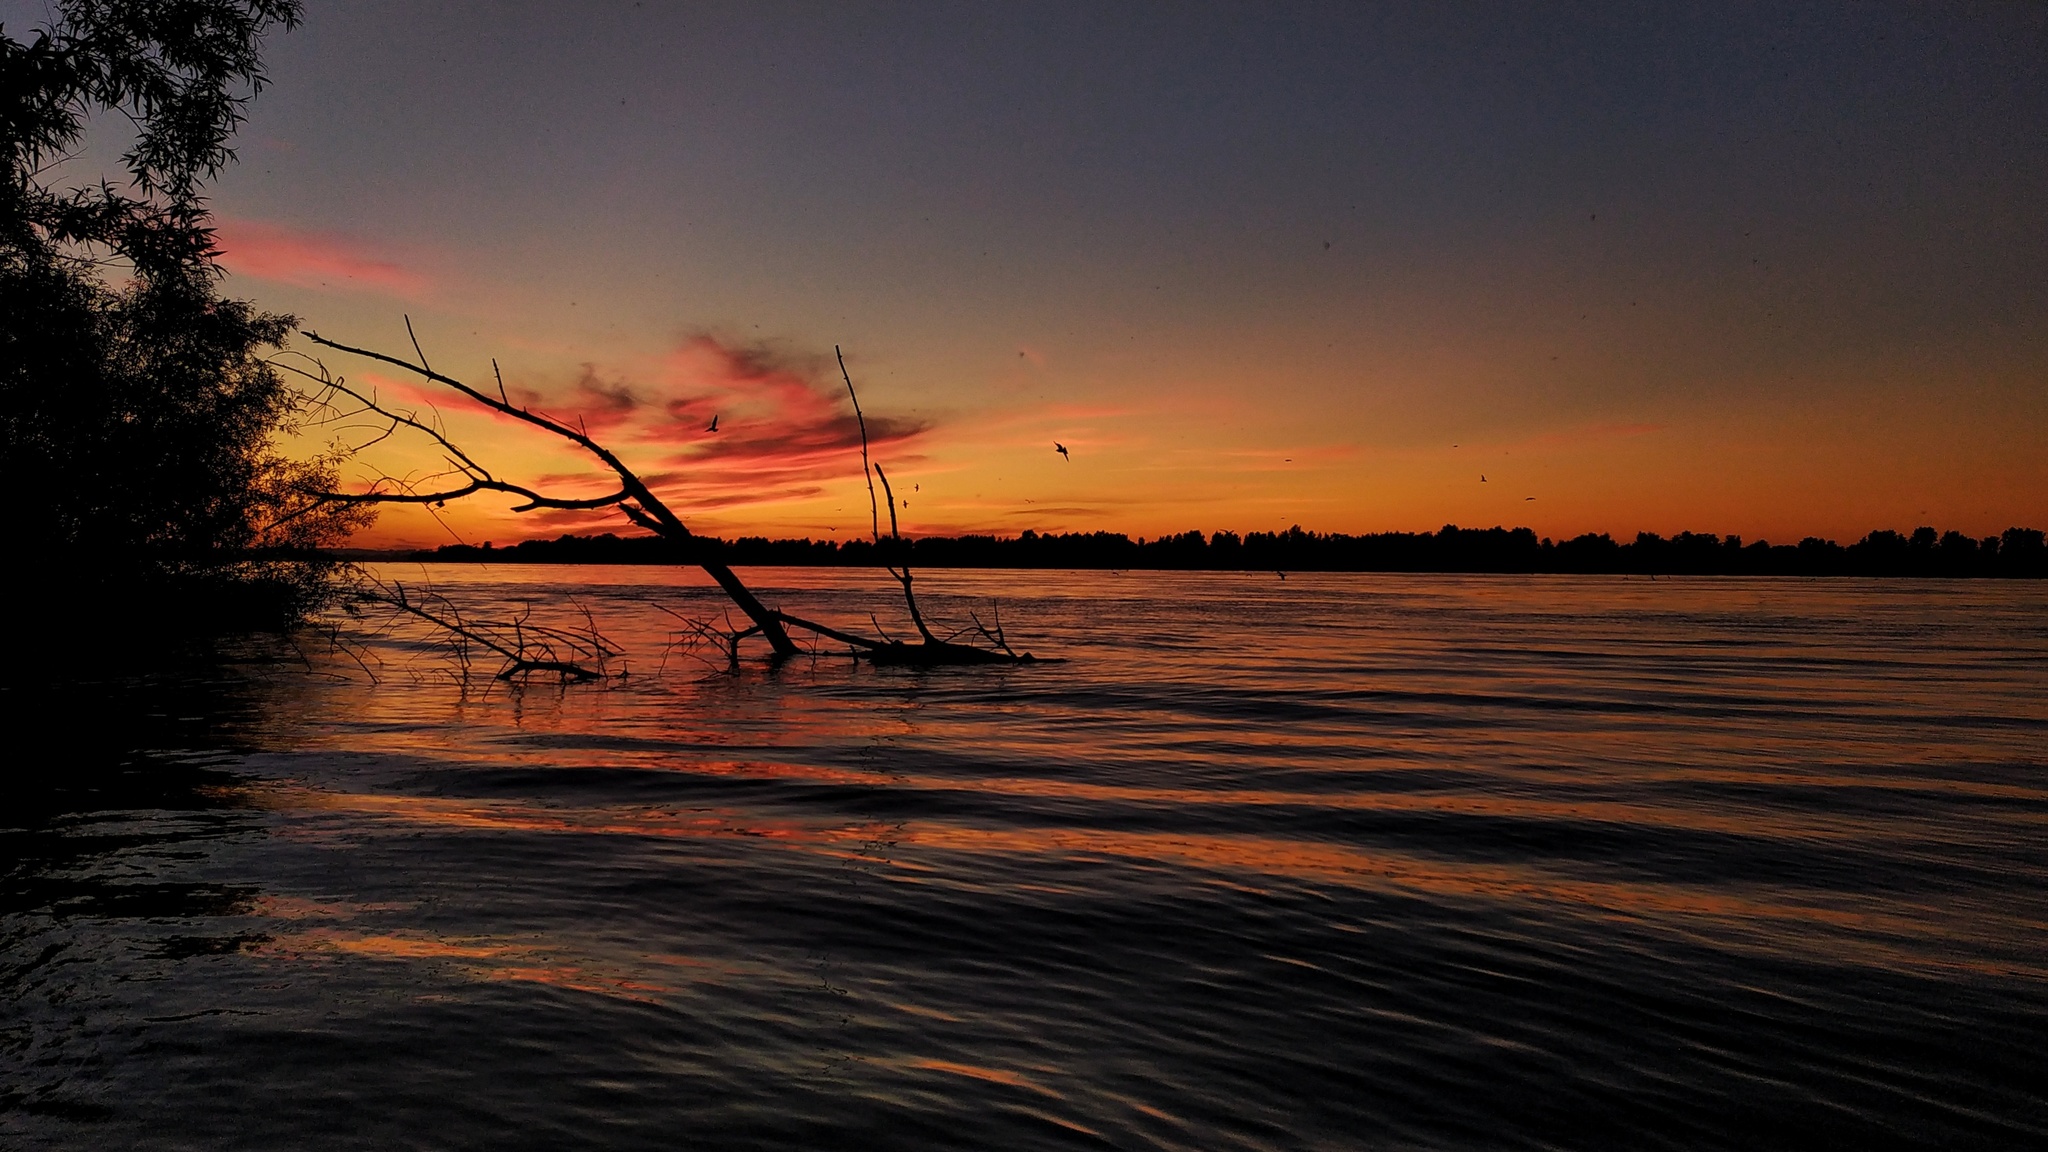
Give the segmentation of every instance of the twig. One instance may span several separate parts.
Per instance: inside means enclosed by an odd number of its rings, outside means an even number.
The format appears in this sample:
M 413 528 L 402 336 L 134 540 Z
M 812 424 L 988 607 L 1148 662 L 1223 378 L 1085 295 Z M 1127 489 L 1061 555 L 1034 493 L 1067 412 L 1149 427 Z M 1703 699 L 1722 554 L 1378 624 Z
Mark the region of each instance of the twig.
M 871 505 L 871 534 L 878 547 L 880 542 L 878 516 L 876 512 L 876 500 L 873 477 L 870 469 L 868 439 L 864 418 L 839 345 L 835 344 L 835 354 L 855 410 L 861 438 L 862 461 Z M 895 515 L 892 501 L 892 522 Z
M 384 354 L 331 341 L 309 331 L 304 334 L 314 343 L 402 368 L 453 389 L 486 408 L 574 442 L 610 469 L 622 483 L 618 498 L 605 497 L 589 506 L 619 506 L 632 520 L 695 552 L 693 559 L 756 625 L 779 657 L 795 656 L 800 652 L 772 611 L 765 607 L 728 566 L 704 554 L 690 530 L 619 457 L 583 431 L 540 413 L 511 405 L 506 397 L 493 398 L 454 378 L 435 372 L 422 361 L 418 366 Z M 477 490 L 506 490 L 483 485 Z
M 408 335 L 419 359 L 420 368 L 425 371 L 431 373 L 431 369 L 417 338 L 410 320 L 409 315 L 405 315 L 404 320 Z
M 901 544 L 896 501 L 885 472 L 878 462 L 871 465 L 867 430 L 854 387 L 839 347 L 835 343 L 835 354 L 855 410 L 861 438 L 862 460 L 871 504 L 871 532 L 878 551 L 882 548 L 874 487 L 875 479 L 879 477 L 891 514 L 891 559 Z M 902 586 L 908 612 L 916 628 L 927 644 L 940 645 L 945 643 L 933 635 L 923 618 L 915 598 L 910 570 L 907 564 L 900 570 L 893 564 L 885 562 L 885 568 Z M 878 634 L 883 631 L 876 621 Z
M 581 415 L 572 424 L 511 401 L 497 360 L 492 361 L 496 397 L 432 369 L 408 315 L 406 326 L 418 363 L 304 333 L 315 344 L 387 364 L 452 389 L 480 407 L 572 442 L 618 477 L 618 490 L 594 497 L 555 496 L 497 477 L 452 441 L 439 421 L 387 406 L 377 396 L 353 389 L 312 358 L 313 369 L 282 365 L 322 387 L 317 399 L 339 422 L 374 414 L 382 427 L 362 448 L 409 428 L 426 436 L 442 449 L 448 470 L 424 476 L 379 476 L 362 492 L 304 492 L 319 505 L 400 503 L 424 507 L 431 514 L 447 501 L 487 491 L 520 498 L 513 511 L 615 508 L 633 524 L 689 550 L 690 560 L 709 574 L 750 622 L 749 628 L 723 628 L 686 620 L 688 631 L 702 641 L 716 640 L 734 662 L 742 640 L 757 634 L 766 638 L 778 659 L 802 653 L 789 632 L 791 628 L 845 644 L 873 662 L 927 665 L 1025 661 L 1004 640 L 999 620 L 992 629 L 974 618 L 973 629 L 993 647 L 959 643 L 966 627 L 942 639 L 934 633 L 917 600 L 893 488 L 884 468 L 873 459 L 863 412 L 841 349 L 834 349 L 860 429 L 863 472 L 870 496 L 871 537 L 890 575 L 901 585 L 908 613 L 923 642 L 909 645 L 889 635 L 871 614 L 879 641 L 766 607 L 726 564 L 710 555 L 675 513 L 614 453 L 592 437 Z M 595 679 L 609 674 L 607 661 L 619 652 L 603 640 L 589 611 L 579 604 L 586 625 L 581 635 L 532 623 L 530 607 L 510 621 L 468 620 L 445 598 L 418 599 L 396 585 L 378 598 L 409 615 L 446 630 L 466 673 L 471 647 L 491 651 L 507 660 L 497 678 L 510 679 L 535 671 L 553 671 L 568 679 Z M 891 534 L 885 545 L 879 531 L 879 505 L 885 496 L 891 511 Z M 337 404 L 334 397 L 346 397 L 355 407 Z
M 388 588 L 373 579 L 369 582 L 376 591 L 364 590 L 360 596 L 431 624 L 451 637 L 451 647 L 465 678 L 470 666 L 470 644 L 502 656 L 506 662 L 494 678 L 505 682 L 537 672 L 554 672 L 567 682 L 605 679 L 604 661 L 621 653 L 597 632 L 594 619 L 585 613 L 590 632 L 584 637 L 551 626 L 532 624 L 530 604 L 505 623 L 466 619 L 458 606 L 430 591 L 425 599 L 410 594 L 402 582 L 395 582 Z M 584 665 L 583 659 L 598 663 L 596 671 Z M 509 640 L 501 634 L 510 631 Z
M 886 569 L 901 584 L 908 611 L 917 630 L 928 644 L 941 644 L 945 643 L 934 636 L 924 620 L 915 597 L 910 566 L 906 563 L 899 569 L 893 565 L 885 565 Z M 901 542 L 893 490 L 881 466 L 877 464 L 874 469 L 882 484 L 891 509 L 891 523 L 892 531 L 890 539 L 893 552 L 900 550 Z

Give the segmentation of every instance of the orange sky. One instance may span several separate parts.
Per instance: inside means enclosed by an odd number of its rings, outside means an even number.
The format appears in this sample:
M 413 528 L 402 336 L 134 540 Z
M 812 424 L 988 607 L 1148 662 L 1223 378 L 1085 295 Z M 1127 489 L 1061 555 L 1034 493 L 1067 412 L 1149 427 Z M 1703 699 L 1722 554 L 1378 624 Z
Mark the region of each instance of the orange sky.
M 1928 524 L 1980 534 L 2048 521 L 2048 246 L 2044 16 L 2030 9 L 1722 11 L 1667 16 L 1596 7 L 1533 25 L 1512 6 L 1446 15 L 1013 15 L 953 12 L 864 27 L 772 7 L 693 20 L 604 8 L 572 29 L 542 8 L 512 12 L 494 37 L 445 60 L 461 19 L 369 4 L 365 11 L 321 11 L 272 47 L 272 76 L 217 197 L 229 291 L 296 314 L 324 336 L 401 353 L 409 313 L 435 366 L 481 384 L 497 358 L 509 385 L 551 414 L 584 418 L 702 531 L 844 538 L 868 526 L 857 439 L 831 352 L 843 344 L 909 532 L 1403 530 L 1511 524 L 1552 536 L 1692 529 L 1787 541 Z M 328 356 L 330 367 L 415 405 L 435 401 L 456 438 L 509 477 L 566 493 L 591 491 L 587 463 L 536 433 L 480 417 L 371 365 Z M 421 545 L 622 528 L 606 515 L 509 515 L 509 500 L 475 499 L 434 514 L 392 509 L 359 544 Z M 364 456 L 356 476 L 426 474 L 437 466 L 426 446 L 391 440 Z

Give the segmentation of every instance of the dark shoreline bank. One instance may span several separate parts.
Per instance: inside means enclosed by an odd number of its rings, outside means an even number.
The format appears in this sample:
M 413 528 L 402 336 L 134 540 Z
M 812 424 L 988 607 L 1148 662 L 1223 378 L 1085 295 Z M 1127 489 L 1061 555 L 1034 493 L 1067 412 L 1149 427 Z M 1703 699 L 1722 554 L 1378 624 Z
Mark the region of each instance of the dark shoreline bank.
M 1539 537 L 1529 528 L 1466 529 L 1448 526 L 1435 533 L 1324 534 L 1294 529 L 1281 533 L 1186 533 L 1147 540 L 1111 533 L 1040 534 L 1029 530 L 1018 536 L 926 537 L 876 545 L 868 541 L 701 537 L 702 546 L 728 565 L 871 567 L 888 560 L 927 568 L 1445 572 L 1554 574 L 1865 576 L 1975 578 L 2048 578 L 2048 551 L 2042 530 L 2014 528 L 1982 540 L 1923 527 L 1909 534 L 1881 529 L 1848 546 L 1810 536 L 1794 546 L 1690 532 L 1667 538 L 1645 532 L 1629 543 L 1590 533 L 1564 542 Z M 504 547 L 457 544 L 417 551 L 340 550 L 334 556 L 369 560 L 591 564 L 669 564 L 690 562 L 691 556 L 670 542 L 653 537 L 608 534 L 525 541 Z

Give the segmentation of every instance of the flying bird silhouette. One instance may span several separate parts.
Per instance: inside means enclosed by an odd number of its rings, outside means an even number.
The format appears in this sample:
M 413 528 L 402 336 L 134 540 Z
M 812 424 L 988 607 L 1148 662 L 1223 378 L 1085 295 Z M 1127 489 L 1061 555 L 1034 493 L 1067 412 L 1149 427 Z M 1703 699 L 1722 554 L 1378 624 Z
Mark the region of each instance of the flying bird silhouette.
M 1062 457 L 1070 462 L 1071 458 L 1068 449 L 1061 443 L 1055 441 L 1055 446 L 1056 450 Z
M 1481 482 L 1488 482 L 1486 477 L 1483 473 L 1480 478 Z
M 715 414 L 712 420 L 706 429 L 707 432 L 714 433 L 718 431 L 719 416 Z

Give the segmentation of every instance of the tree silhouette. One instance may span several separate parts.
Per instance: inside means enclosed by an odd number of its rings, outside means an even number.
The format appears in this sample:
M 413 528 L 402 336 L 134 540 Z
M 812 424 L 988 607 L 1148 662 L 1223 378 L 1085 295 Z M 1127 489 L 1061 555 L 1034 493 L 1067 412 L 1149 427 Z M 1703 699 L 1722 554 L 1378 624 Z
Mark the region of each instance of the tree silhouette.
M 20 546 L 60 569 L 65 588 L 151 587 L 179 594 L 238 584 L 238 604 L 259 584 L 278 608 L 300 603 L 318 584 L 318 563 L 281 554 L 336 539 L 366 518 L 363 512 L 309 501 L 302 491 L 332 474 L 332 460 L 293 461 L 274 447 L 294 419 L 296 395 L 261 356 L 289 333 L 293 320 L 220 296 L 213 234 L 203 189 L 235 155 L 229 144 L 249 102 L 265 84 L 259 49 L 266 31 L 298 22 L 298 0 L 63 0 L 31 40 L 0 33 L 0 484 L 42 496 L 17 512 L 13 529 Z M 53 187 L 55 171 L 84 143 L 86 124 L 97 115 L 135 127 L 119 172 L 78 188 Z

